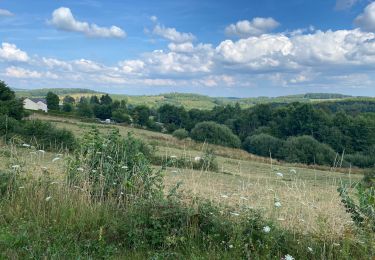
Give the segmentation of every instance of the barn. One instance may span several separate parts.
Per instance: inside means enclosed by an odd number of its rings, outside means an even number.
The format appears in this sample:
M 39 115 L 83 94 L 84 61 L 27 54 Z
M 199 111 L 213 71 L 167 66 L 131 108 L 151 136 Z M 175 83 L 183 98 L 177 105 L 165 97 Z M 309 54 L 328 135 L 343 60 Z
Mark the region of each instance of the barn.
M 32 110 L 41 110 L 45 112 L 48 112 L 47 104 L 46 99 L 42 98 L 25 98 L 23 102 L 24 106 L 25 109 Z

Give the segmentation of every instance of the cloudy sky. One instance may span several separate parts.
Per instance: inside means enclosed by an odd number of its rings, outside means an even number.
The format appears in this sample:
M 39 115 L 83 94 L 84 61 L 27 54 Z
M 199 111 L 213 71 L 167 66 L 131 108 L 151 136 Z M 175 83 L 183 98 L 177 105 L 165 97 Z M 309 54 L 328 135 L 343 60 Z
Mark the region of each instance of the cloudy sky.
M 189 92 L 205 94 L 212 96 L 275 96 L 311 92 L 335 92 L 356 95 L 375 96 L 375 1 L 363 0 L 264 0 L 260 1 L 238 0 L 227 1 L 205 0 L 178 1 L 174 0 L 147 1 L 110 0 L 0 0 L 0 78 L 15 88 L 77 87 L 88 88 L 113 93 L 140 94 L 153 94 L 171 92 Z

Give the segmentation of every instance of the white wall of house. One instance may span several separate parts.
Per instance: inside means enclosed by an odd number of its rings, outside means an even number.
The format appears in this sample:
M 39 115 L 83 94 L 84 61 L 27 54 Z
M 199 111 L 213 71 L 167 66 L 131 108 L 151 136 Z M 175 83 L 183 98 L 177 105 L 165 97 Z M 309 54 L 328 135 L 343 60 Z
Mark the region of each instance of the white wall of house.
M 24 100 L 24 107 L 25 109 L 34 110 L 41 110 L 45 112 L 49 111 L 48 110 L 47 105 L 40 101 L 36 103 L 33 101 L 27 98 L 25 99 Z

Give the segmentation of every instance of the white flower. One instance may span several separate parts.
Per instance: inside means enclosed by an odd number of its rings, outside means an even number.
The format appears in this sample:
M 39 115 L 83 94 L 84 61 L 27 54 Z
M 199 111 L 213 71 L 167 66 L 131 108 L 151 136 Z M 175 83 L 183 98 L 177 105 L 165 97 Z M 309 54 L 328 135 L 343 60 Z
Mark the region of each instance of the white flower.
M 128 169 L 128 166 L 122 166 L 121 169 Z
M 77 171 L 83 172 L 85 170 L 83 168 L 79 167 L 78 169 L 77 167 Z
M 120 192 L 120 195 L 124 195 L 124 193 L 122 192 Z
M 311 247 L 307 247 L 307 248 L 309 252 L 313 252 L 313 249 Z
M 92 170 L 92 173 L 96 173 L 98 171 L 96 170 Z
M 60 160 L 60 158 L 59 157 L 55 157 L 52 161 L 53 162 Z
M 288 254 L 286 255 L 285 255 L 284 259 L 287 260 L 294 260 L 295 258 Z
M 30 147 L 30 145 L 25 143 L 21 146 L 26 147 Z
M 266 227 L 263 227 L 263 232 L 265 233 L 269 233 L 271 230 L 272 229 L 268 226 L 264 226 Z
M 46 167 L 42 167 L 40 168 L 44 171 L 47 171 L 48 168 Z
M 279 177 L 283 177 L 283 173 L 279 172 L 278 172 L 275 174 Z
M 37 151 L 44 154 L 46 152 L 43 150 L 39 150 Z
M 12 165 L 11 167 L 14 169 L 19 169 L 20 167 L 20 165 Z
M 228 198 L 228 196 L 223 194 L 220 196 L 223 198 Z
M 230 212 L 231 215 L 235 216 L 239 216 L 241 214 L 234 212 Z
M 202 158 L 198 156 L 197 155 L 194 159 L 195 162 L 199 162 L 201 159 Z
M 230 249 L 233 248 L 233 245 L 230 244 L 229 247 Z
M 46 197 L 45 201 L 47 201 L 47 202 L 53 197 L 49 196 L 47 197 Z
M 281 203 L 282 202 L 276 201 L 274 204 L 275 207 L 278 208 L 282 206 Z
M 173 159 L 177 159 L 177 156 L 175 155 L 171 155 L 170 158 Z
M 290 172 L 294 174 L 296 174 L 296 170 L 295 169 L 291 169 Z

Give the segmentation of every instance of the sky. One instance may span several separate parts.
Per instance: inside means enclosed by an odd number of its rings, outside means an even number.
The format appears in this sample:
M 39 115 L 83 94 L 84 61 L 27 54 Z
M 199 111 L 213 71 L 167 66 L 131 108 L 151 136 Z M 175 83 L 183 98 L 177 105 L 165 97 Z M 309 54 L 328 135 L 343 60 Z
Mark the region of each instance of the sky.
M 13 88 L 31 89 L 40 88 L 88 88 L 99 91 L 136 95 L 146 95 L 172 92 L 197 93 L 212 96 L 240 97 L 275 96 L 316 92 L 339 93 L 366 96 L 375 96 L 375 1 L 363 0 L 264 0 L 260 1 L 238 0 L 225 1 L 211 0 L 176 1 L 172 0 L 147 1 L 114 0 L 0 0 L 0 78 Z

